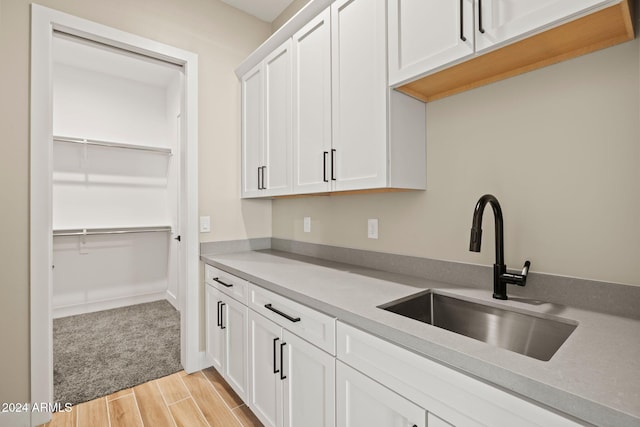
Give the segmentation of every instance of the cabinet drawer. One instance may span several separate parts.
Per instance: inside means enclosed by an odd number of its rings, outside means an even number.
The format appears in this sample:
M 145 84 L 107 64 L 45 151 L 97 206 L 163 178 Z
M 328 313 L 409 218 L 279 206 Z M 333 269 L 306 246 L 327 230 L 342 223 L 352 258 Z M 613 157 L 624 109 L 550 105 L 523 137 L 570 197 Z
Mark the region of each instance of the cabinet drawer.
M 303 305 L 264 289 L 254 284 L 249 284 L 249 307 L 259 313 L 292 332 L 329 353 L 335 356 L 335 329 L 336 319 Z
M 222 292 L 231 297 L 246 305 L 248 301 L 248 290 L 249 282 L 245 281 L 245 280 L 209 265 L 205 265 L 205 282 L 213 286 Z
M 582 425 L 516 396 L 428 359 L 410 351 L 341 322 L 337 322 L 337 355 L 338 359 L 374 379 L 402 396 L 426 409 L 437 423 L 444 421 L 455 426 L 479 426 L 510 427 L 515 425 L 525 427 L 538 427 L 551 426 L 576 427 Z

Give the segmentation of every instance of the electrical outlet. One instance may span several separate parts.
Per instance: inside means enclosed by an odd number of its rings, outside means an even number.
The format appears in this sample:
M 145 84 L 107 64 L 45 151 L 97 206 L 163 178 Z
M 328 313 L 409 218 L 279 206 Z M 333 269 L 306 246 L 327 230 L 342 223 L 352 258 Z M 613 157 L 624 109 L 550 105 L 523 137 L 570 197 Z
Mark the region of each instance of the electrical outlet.
M 373 239 L 378 239 L 378 219 L 368 219 L 368 224 L 367 237 Z
M 311 231 L 311 218 L 309 217 L 304 217 L 303 224 L 303 229 L 305 233 L 310 233 Z
M 211 230 L 211 220 L 210 216 L 201 216 L 199 220 L 200 222 L 200 231 L 201 233 L 210 232 Z

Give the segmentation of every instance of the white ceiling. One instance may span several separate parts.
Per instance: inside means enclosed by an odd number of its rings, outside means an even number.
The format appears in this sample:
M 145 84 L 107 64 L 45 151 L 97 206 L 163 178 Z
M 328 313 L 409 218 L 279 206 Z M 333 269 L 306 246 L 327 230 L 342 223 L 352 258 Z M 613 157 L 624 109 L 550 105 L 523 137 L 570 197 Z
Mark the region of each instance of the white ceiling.
M 281 14 L 284 9 L 291 4 L 293 0 L 222 0 L 223 2 L 254 16 L 266 22 L 270 23 Z

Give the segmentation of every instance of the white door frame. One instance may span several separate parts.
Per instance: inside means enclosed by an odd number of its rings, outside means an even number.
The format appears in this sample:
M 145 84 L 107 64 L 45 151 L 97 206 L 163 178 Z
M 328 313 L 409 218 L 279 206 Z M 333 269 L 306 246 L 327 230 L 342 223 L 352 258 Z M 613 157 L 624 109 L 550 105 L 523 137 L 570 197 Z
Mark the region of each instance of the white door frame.
M 53 161 L 52 138 L 52 39 L 54 29 L 112 46 L 177 64 L 184 69 L 183 110 L 181 115 L 183 168 L 181 172 L 182 187 L 180 204 L 185 214 L 180 216 L 181 258 L 187 262 L 180 272 L 179 294 L 181 317 L 181 363 L 188 373 L 204 368 L 204 351 L 200 351 L 199 238 L 197 225 L 198 207 L 198 78 L 198 58 L 195 54 L 32 3 L 31 14 L 31 79 L 30 166 L 30 335 L 31 403 L 53 403 L 52 281 L 52 167 Z M 50 413 L 32 412 L 31 426 L 46 422 L 50 417 Z

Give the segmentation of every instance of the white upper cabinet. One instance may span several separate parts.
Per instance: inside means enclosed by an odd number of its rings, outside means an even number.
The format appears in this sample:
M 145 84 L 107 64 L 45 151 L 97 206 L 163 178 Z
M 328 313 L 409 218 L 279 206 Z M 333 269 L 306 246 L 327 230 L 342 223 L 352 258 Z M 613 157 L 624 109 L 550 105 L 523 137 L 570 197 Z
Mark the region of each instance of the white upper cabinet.
M 402 94 L 389 92 L 387 78 L 386 0 L 337 0 L 303 25 L 286 42 L 260 62 L 259 68 L 263 75 L 263 101 L 259 94 L 259 84 L 251 81 L 257 70 L 251 69 L 243 74 L 243 197 L 260 197 L 358 190 L 393 189 L 426 189 L 425 105 Z M 259 145 L 261 118 L 264 122 L 264 147 L 253 153 L 246 151 Z M 264 111 L 244 103 L 260 102 Z M 246 124 L 245 120 L 253 120 L 254 124 Z
M 268 195 L 272 196 L 291 193 L 291 118 L 292 114 L 291 105 L 291 89 L 292 85 L 291 74 L 291 41 L 289 40 L 265 59 L 265 98 L 266 106 L 265 110 L 266 136 L 265 140 L 263 173 L 264 179 L 262 186 Z
M 388 21 L 389 85 L 405 93 L 427 102 L 618 43 L 633 39 L 633 20 L 630 11 L 630 0 L 388 0 Z
M 331 34 L 330 11 L 328 8 L 295 34 L 292 39 L 293 61 L 293 174 L 293 189 L 295 193 L 325 192 L 330 190 L 330 183 L 328 174 L 329 156 L 331 149 Z
M 610 0 L 448 0 L 390 0 L 388 4 L 389 60 L 389 85 L 401 84 L 423 74 L 460 61 L 488 49 L 540 30 L 604 4 L 613 3 Z
M 242 93 L 242 197 L 254 197 L 260 195 L 262 177 L 264 134 L 264 68 L 261 62 L 241 78 Z
M 291 44 L 289 40 L 273 52 L 263 61 L 241 77 L 242 87 L 242 196 L 246 198 L 272 196 L 291 193 Z
M 608 0 L 538 0 L 534 1 L 526 0 L 476 0 L 476 14 L 477 18 L 476 35 L 476 51 L 481 51 L 495 45 L 526 34 L 530 32 L 537 31 L 578 14 L 587 11 L 592 8 L 612 2 Z
M 329 157 L 331 166 L 329 172 L 333 191 L 389 189 L 426 189 L 426 108 L 424 103 L 388 88 L 387 77 L 386 0 L 338 0 L 331 5 L 332 45 L 332 150 Z
M 461 0 L 457 1 L 447 0 L 393 0 L 388 2 L 389 70 L 389 84 L 394 85 L 420 74 L 425 70 L 429 70 L 474 54 L 474 27 L 473 23 L 474 9 L 473 0 Z
M 333 142 L 331 178 L 334 182 L 334 189 L 338 191 L 387 187 L 387 88 L 386 79 L 385 0 L 338 0 L 331 5 L 332 23 L 332 42 L 333 68 L 332 74 L 333 126 Z
M 294 193 L 299 194 L 335 191 L 399 188 L 424 189 L 426 181 L 425 164 L 425 108 L 423 104 L 398 93 L 389 94 L 386 78 L 386 13 L 384 0 L 341 0 L 335 2 L 313 19 L 293 36 L 294 77 L 293 148 Z M 396 100 L 403 97 L 408 99 L 404 102 Z

